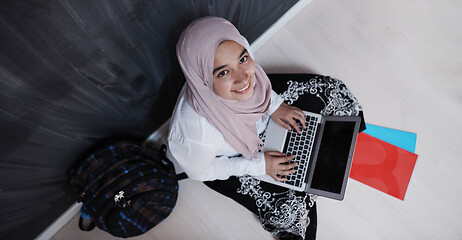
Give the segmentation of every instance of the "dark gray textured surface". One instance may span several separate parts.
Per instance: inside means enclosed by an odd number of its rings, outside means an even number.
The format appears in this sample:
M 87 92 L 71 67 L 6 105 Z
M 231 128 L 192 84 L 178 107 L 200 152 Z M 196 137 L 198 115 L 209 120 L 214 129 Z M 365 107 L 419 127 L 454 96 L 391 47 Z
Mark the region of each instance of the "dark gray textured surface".
M 255 0 L 251 1 L 208 1 L 202 0 L 192 1 L 108 0 L 88 1 L 19 1 L 7 0 L 0 3 L 0 170 L 0 239 L 33 239 L 75 201 L 67 185 L 66 171 L 93 145 L 112 136 L 120 135 L 143 139 L 147 136 L 168 118 L 175 103 L 177 95 L 184 81 L 175 56 L 175 44 L 183 28 L 194 19 L 209 15 L 221 16 L 230 20 L 251 43 L 298 1 Z

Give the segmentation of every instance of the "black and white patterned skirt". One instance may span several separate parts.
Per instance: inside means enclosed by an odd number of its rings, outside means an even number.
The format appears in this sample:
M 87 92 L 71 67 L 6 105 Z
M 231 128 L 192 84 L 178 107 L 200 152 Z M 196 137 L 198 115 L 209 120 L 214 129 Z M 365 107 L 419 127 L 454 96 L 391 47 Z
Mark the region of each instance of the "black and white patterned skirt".
M 233 176 L 226 180 L 219 180 L 204 182 L 207 186 L 224 195 L 231 198 L 256 214 L 259 218 L 264 229 L 275 235 L 280 239 L 315 239 L 317 226 L 316 205 L 316 195 L 290 190 L 286 188 L 260 181 L 250 176 Z M 280 94 L 286 103 L 298 107 L 303 110 L 318 113 L 322 115 L 345 116 L 363 116 L 362 109 L 357 100 L 341 81 L 325 76 L 306 74 L 269 74 L 273 90 Z M 362 119 L 361 130 L 366 128 Z

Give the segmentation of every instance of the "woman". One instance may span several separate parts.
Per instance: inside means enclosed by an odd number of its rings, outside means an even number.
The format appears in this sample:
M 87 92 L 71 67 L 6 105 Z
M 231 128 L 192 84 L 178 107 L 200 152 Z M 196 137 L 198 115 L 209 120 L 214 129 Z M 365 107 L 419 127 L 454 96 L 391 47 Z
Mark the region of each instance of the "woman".
M 267 174 L 279 181 L 284 181 L 286 176 L 294 172 L 295 163 L 288 164 L 292 157 L 279 152 L 262 152 L 263 141 L 261 140 L 270 117 L 276 122 L 288 129 L 294 128 L 297 132 L 301 131 L 296 120 L 304 127 L 305 122 L 304 113 L 298 108 L 284 103 L 282 97 L 272 90 L 270 80 L 261 67 L 253 61 L 248 43 L 231 23 L 224 19 L 216 17 L 207 17 L 195 21 L 188 26 L 181 35 L 177 45 L 177 56 L 187 82 L 180 95 L 172 117 L 168 142 L 172 154 L 191 179 L 203 181 L 210 187 L 230 197 L 258 215 L 264 228 L 282 239 L 303 239 L 315 237 L 316 221 L 315 196 L 290 190 L 262 182 L 252 177 Z

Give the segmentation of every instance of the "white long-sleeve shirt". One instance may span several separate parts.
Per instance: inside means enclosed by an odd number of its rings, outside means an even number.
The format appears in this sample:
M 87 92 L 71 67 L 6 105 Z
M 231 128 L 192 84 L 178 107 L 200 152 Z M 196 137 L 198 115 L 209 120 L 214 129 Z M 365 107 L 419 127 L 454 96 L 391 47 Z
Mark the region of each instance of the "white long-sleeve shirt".
M 225 139 L 222 133 L 213 126 L 203 117 L 198 114 L 187 102 L 184 96 L 185 86 L 181 92 L 171 119 L 170 128 L 168 139 L 168 146 L 172 155 L 187 174 L 190 179 L 204 181 L 220 179 L 226 179 L 232 176 L 251 175 L 255 176 L 264 175 L 266 171 L 264 153 L 260 152 L 256 157 L 249 159 L 241 156 Z M 258 135 L 266 129 L 271 114 L 282 104 L 283 100 L 278 94 L 272 91 L 270 105 L 267 111 L 256 123 Z

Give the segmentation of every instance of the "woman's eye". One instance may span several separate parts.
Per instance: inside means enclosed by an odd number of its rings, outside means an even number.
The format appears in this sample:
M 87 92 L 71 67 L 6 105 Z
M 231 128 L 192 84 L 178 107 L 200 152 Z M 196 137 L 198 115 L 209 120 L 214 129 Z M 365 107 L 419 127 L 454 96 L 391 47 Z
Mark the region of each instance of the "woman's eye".
M 217 76 L 220 77 L 221 77 L 227 74 L 229 72 L 226 70 L 224 71 L 219 72 Z
M 244 56 L 244 57 L 240 59 L 240 63 L 246 62 L 248 57 L 246 56 Z

